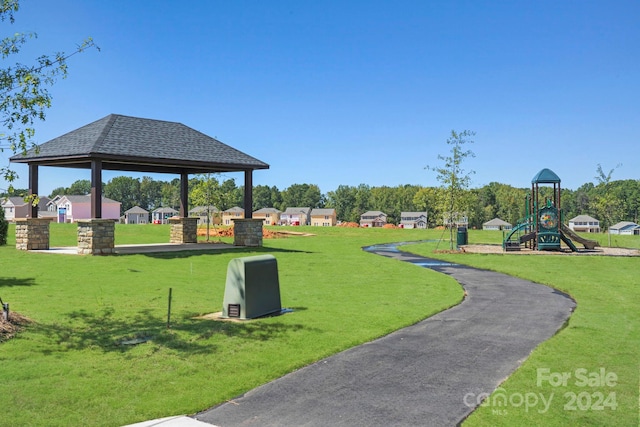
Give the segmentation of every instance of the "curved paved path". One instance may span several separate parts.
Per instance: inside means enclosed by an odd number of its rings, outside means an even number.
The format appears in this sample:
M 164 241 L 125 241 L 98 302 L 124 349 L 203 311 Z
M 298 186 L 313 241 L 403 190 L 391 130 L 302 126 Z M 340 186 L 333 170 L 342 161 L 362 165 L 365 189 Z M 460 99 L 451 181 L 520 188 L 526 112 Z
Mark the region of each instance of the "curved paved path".
M 491 393 L 523 362 L 537 345 L 552 336 L 567 320 L 575 306 L 574 301 L 548 287 L 502 274 L 442 262 L 400 252 L 392 245 L 369 248 L 371 252 L 426 267 L 450 275 L 462 284 L 468 295 L 461 304 L 416 324 L 322 360 L 251 391 L 240 397 L 195 416 L 197 420 L 220 426 L 368 426 L 377 425 L 400 426 L 427 425 L 444 426 L 458 424 L 476 408 L 465 405 L 465 394 Z

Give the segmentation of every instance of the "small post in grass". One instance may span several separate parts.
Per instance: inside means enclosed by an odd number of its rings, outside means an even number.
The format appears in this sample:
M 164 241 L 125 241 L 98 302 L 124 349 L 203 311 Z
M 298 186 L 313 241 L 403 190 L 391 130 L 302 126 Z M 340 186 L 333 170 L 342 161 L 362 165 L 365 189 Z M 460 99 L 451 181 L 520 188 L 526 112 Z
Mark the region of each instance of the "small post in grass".
M 172 288 L 169 288 L 168 305 L 167 323 L 167 327 L 169 330 L 170 326 L 171 306 L 172 294 Z

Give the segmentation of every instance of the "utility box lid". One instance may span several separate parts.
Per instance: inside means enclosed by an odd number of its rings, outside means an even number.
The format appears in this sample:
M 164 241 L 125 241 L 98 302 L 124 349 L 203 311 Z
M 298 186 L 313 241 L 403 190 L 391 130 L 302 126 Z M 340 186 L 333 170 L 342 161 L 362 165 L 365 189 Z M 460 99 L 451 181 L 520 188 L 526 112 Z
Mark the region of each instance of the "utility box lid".
M 256 256 L 237 258 L 230 261 L 228 265 L 222 314 L 222 318 L 231 318 L 248 319 L 255 318 L 282 311 L 280 295 L 277 261 L 273 255 Z

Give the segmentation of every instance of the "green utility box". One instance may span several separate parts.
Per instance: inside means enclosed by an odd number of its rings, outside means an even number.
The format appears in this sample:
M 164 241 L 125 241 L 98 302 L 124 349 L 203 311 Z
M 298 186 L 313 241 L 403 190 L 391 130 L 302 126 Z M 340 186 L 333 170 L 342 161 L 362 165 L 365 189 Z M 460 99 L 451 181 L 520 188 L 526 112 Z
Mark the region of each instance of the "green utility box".
M 228 265 L 222 314 L 223 318 L 251 319 L 282 311 L 281 304 L 277 263 L 275 257 L 271 255 L 256 256 L 237 258 L 230 261 Z

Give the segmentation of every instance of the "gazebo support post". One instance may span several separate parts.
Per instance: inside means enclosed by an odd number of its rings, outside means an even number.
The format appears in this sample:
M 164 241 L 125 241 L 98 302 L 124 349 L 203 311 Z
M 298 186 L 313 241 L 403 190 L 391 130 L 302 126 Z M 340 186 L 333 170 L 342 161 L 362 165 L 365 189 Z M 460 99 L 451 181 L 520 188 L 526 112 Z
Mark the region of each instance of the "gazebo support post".
M 188 172 L 184 171 L 181 171 L 180 178 L 180 197 L 179 216 L 177 217 L 169 218 L 170 230 L 170 243 L 176 243 L 180 244 L 191 243 L 197 243 L 197 226 L 198 218 L 195 217 L 191 218 L 188 217 Z
M 116 220 L 108 219 L 102 219 L 102 159 L 91 159 L 91 219 L 85 219 L 76 221 L 78 225 L 77 242 L 78 240 L 78 254 L 85 255 L 102 255 L 114 253 L 115 243 L 115 224 Z
M 91 218 L 98 219 L 102 218 L 102 163 L 100 159 L 92 159 L 91 164 Z
M 30 197 L 29 198 L 31 204 L 27 218 L 15 218 L 16 228 L 15 227 L 16 238 L 16 250 L 48 250 L 50 240 L 49 229 L 50 219 L 38 219 L 38 205 L 33 203 L 38 196 L 38 165 L 33 163 L 29 163 L 29 188 L 28 192 Z
M 244 175 L 244 204 L 245 218 L 233 220 L 234 226 L 234 246 L 243 246 L 258 247 L 263 245 L 263 219 L 252 219 L 252 192 L 253 188 L 252 181 L 252 170 L 245 170 Z

